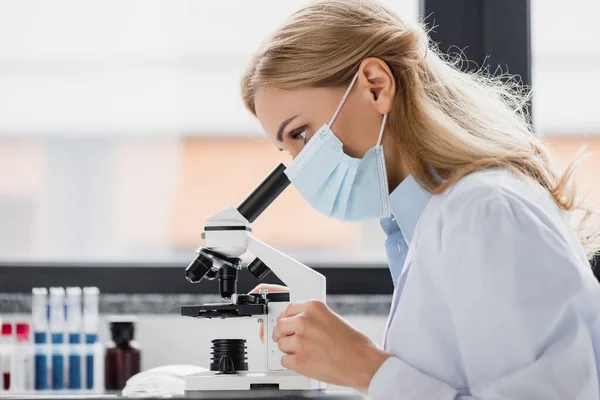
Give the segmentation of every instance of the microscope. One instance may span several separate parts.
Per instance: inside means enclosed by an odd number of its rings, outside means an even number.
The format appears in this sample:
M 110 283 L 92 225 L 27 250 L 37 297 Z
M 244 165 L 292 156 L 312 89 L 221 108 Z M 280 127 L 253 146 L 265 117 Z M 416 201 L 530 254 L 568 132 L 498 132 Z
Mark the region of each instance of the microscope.
M 271 337 L 279 315 L 289 303 L 311 299 L 325 301 L 326 281 L 324 276 L 256 238 L 252 234 L 251 224 L 290 184 L 283 164 L 279 164 L 251 193 L 237 208 L 230 206 L 207 220 L 202 235 L 206 246 L 197 250 L 197 256 L 187 268 L 185 274 L 188 282 L 197 283 L 204 279 L 209 280 L 218 279 L 220 295 L 224 303 L 183 306 L 180 313 L 184 316 L 199 318 L 256 318 L 263 323 L 264 369 L 260 371 L 248 371 L 245 340 L 226 338 L 212 340 L 210 371 L 185 376 L 185 397 L 211 398 L 224 396 L 242 398 L 262 397 L 268 393 L 275 393 L 279 396 L 321 394 L 325 387 L 323 383 L 305 377 L 285 368 L 281 364 L 282 353 Z M 264 289 L 257 294 L 237 294 L 237 278 L 243 267 L 240 257 L 248 251 L 256 257 L 245 268 L 260 281 L 272 271 L 289 289 L 289 293 L 270 293 Z

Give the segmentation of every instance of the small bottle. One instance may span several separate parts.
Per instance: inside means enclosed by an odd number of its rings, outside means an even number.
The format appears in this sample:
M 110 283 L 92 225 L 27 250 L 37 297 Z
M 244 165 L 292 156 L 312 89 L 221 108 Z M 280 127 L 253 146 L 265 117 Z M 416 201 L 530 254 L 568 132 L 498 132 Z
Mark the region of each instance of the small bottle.
M 1 390 L 8 391 L 12 389 L 11 383 L 14 382 L 13 369 L 14 345 L 12 323 L 1 323 L 1 342 L 2 350 L 0 353 L 0 359 L 2 378 Z
M 67 301 L 67 319 L 68 341 L 68 388 L 76 390 L 82 389 L 82 359 L 83 353 L 81 341 L 82 319 L 82 310 L 81 306 L 82 296 L 82 290 L 78 287 L 70 287 L 66 289 Z
M 65 321 L 65 290 L 61 287 L 52 287 L 49 291 L 50 317 L 50 326 L 52 349 L 51 361 L 52 377 L 51 381 L 53 390 L 60 390 L 64 389 L 65 381 L 65 347 L 64 343 Z
M 131 318 L 122 317 L 120 318 L 112 318 L 110 322 L 110 329 L 112 340 L 107 345 L 105 360 L 105 384 L 106 390 L 123 390 L 128 379 L 140 372 L 141 354 L 138 343 L 134 341 L 135 325 L 135 319 Z
M 34 387 L 34 370 L 33 366 L 34 360 L 34 350 L 30 338 L 30 325 L 27 323 L 21 322 L 16 324 L 16 362 L 15 375 L 14 379 L 15 383 L 15 389 L 18 391 L 31 391 Z
M 32 321 L 34 333 L 34 389 L 38 391 L 48 390 L 48 372 L 49 368 L 48 361 L 48 342 L 47 338 L 48 318 L 48 290 L 45 288 L 32 288 Z

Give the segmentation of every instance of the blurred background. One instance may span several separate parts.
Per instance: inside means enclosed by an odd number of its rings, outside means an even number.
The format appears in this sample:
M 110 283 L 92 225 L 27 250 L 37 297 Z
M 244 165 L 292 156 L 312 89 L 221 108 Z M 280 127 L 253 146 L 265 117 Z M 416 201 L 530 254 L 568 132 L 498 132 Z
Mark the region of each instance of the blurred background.
M 134 262 L 186 264 L 196 247 L 200 246 L 204 219 L 227 206 L 238 204 L 278 161 L 290 161 L 267 142 L 259 125 L 244 108 L 239 95 L 239 79 L 249 57 L 265 36 L 306 0 L 134 1 L 0 1 L 0 262 Z M 592 151 L 600 152 L 600 114 L 596 95 L 600 92 L 600 26 L 597 22 L 600 6 L 598 0 L 532 0 L 531 5 L 531 57 L 535 123 L 539 132 L 548 136 L 557 159 L 563 166 L 585 142 Z M 341 224 L 313 212 L 294 189 L 288 189 L 255 224 L 256 236 L 306 262 L 346 264 L 384 262 L 383 237 L 378 223 Z M 578 178 L 590 199 L 600 204 L 600 156 L 591 157 L 579 171 Z M 419 0 L 379 0 L 413 23 L 420 19 Z

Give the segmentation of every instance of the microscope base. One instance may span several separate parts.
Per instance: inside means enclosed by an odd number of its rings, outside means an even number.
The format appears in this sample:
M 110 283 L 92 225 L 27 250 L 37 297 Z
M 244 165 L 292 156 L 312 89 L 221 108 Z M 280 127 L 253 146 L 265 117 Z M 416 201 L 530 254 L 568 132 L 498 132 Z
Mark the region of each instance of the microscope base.
M 259 372 L 245 371 L 232 374 L 220 374 L 210 371 L 185 376 L 185 395 L 189 398 L 202 398 L 206 399 L 217 398 L 257 398 L 272 394 L 276 394 L 280 396 L 295 395 L 301 396 L 321 393 L 325 388 L 325 384 L 289 371 L 266 371 Z
M 276 399 L 289 398 L 290 400 L 303 399 L 321 399 L 326 397 L 325 390 L 224 390 L 216 391 L 185 391 L 185 398 L 195 399 L 212 400 L 235 399 Z

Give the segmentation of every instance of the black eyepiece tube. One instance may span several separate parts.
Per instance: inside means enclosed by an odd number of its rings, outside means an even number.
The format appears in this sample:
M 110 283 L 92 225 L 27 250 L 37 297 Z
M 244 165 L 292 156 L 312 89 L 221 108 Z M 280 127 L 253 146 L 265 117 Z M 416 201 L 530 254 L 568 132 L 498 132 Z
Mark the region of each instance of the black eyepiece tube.
M 251 223 L 255 221 L 258 217 L 287 187 L 291 183 L 285 173 L 286 166 L 280 163 L 251 193 L 237 208 L 240 213 Z

